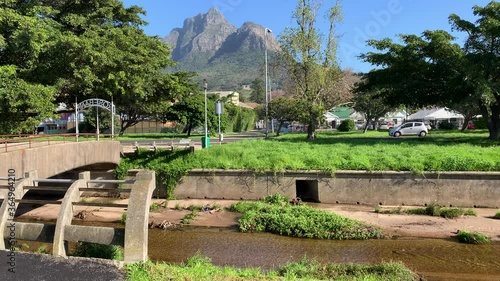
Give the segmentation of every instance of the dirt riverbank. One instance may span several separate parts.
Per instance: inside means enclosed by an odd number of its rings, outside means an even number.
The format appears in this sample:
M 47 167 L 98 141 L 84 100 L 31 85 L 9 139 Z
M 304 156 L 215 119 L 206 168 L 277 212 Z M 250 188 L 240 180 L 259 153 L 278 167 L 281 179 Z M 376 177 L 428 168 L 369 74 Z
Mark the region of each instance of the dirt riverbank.
M 476 216 L 471 216 L 449 219 L 437 217 L 414 215 L 386 214 L 379 214 L 374 212 L 374 206 L 327 204 L 311 204 L 315 207 L 329 211 L 379 227 L 388 235 L 407 237 L 438 238 L 449 238 L 454 236 L 458 230 L 466 230 L 472 232 L 479 232 L 491 237 L 493 241 L 500 241 L 500 220 L 492 219 L 498 209 L 475 208 Z M 202 211 L 191 221 L 190 225 L 220 227 L 229 227 L 237 225 L 239 214 L 224 211 L 223 209 L 238 201 L 224 200 L 193 200 L 153 200 L 153 202 L 166 207 L 150 213 L 149 222 L 155 224 L 166 223 L 167 225 L 180 224 L 183 217 L 192 211 L 181 209 L 192 205 L 203 206 L 220 206 L 219 210 Z M 76 220 L 104 222 L 119 222 L 126 209 L 114 208 L 86 207 L 76 207 L 74 212 Z M 44 221 L 56 219 L 59 212 L 59 205 L 46 205 L 41 207 L 22 210 L 21 218 Z M 86 201 L 101 200 L 103 198 L 87 198 Z M 117 200 L 112 203 L 126 203 L 126 200 Z M 399 206 L 383 206 L 383 209 L 390 208 L 395 208 Z

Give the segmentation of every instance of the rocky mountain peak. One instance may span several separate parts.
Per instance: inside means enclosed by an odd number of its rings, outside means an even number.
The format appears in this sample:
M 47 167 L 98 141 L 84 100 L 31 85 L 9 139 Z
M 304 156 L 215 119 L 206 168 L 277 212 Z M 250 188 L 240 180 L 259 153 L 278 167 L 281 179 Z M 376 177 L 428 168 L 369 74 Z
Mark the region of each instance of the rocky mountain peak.
M 266 28 L 258 24 L 251 22 L 246 22 L 239 28 L 237 28 L 227 21 L 223 14 L 215 8 L 211 8 L 208 12 L 185 20 L 182 28 L 174 28 L 169 35 L 162 40 L 173 48 L 172 59 L 179 63 L 176 69 L 182 70 L 195 71 L 201 74 L 212 69 L 217 69 L 217 71 L 212 73 L 212 76 L 219 75 L 220 84 L 227 84 L 225 81 L 237 79 L 227 78 L 232 75 L 235 69 L 240 70 L 245 69 L 250 76 L 255 75 L 263 62 L 255 58 L 260 58 L 266 48 L 271 52 L 279 50 L 279 45 L 273 33 L 266 33 Z M 244 79 L 251 79 L 245 76 Z M 228 72 L 224 74 L 220 71 Z M 245 83 L 250 83 L 245 80 Z

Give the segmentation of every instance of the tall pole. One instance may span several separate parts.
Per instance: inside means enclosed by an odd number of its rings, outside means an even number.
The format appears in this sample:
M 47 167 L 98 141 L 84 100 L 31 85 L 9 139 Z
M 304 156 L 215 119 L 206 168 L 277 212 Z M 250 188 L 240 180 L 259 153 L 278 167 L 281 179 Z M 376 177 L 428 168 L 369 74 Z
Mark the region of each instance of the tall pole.
M 79 135 L 78 120 L 79 122 L 78 117 L 78 101 L 76 96 L 75 101 L 75 128 L 76 142 L 78 142 Z
M 114 137 L 114 121 L 115 109 L 113 101 L 113 95 L 111 95 L 111 114 L 112 118 L 111 123 L 111 138 L 113 141 Z
M 97 141 L 99 141 L 99 133 L 100 135 L 99 128 L 99 112 L 98 108 L 100 107 L 96 107 L 96 127 Z
M 207 90 L 208 86 L 207 81 L 208 80 L 204 79 L 204 93 L 205 111 L 205 130 L 204 147 L 207 148 L 208 146 L 208 139 L 207 141 L 208 135 L 208 130 L 207 113 Z
M 272 84 L 270 78 L 269 80 L 269 102 L 273 101 L 272 100 Z M 271 131 L 274 135 L 274 125 L 273 118 L 271 118 Z
M 271 29 L 265 28 L 265 100 L 266 104 L 265 109 L 265 125 L 266 127 L 265 136 L 267 139 L 269 132 L 268 126 L 269 128 L 268 119 L 268 102 L 269 104 L 268 95 L 268 66 L 267 47 L 267 33 L 271 33 L 273 31 L 269 30 Z

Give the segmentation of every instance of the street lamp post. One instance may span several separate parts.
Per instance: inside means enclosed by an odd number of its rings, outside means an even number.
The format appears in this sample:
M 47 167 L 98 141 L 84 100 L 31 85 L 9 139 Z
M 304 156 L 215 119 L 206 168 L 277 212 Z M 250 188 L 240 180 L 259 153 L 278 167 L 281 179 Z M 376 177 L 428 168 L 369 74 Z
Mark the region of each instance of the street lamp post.
M 204 92 L 205 116 L 205 133 L 204 144 L 204 148 L 207 148 L 208 146 L 208 130 L 207 113 L 207 90 L 208 86 L 207 81 L 208 80 L 204 79 Z
M 268 105 L 269 101 L 268 96 L 268 66 L 267 47 L 267 33 L 272 33 L 272 30 L 265 28 L 265 100 L 266 104 L 265 111 L 265 118 L 266 132 L 265 134 L 267 139 L 269 133 L 268 126 L 269 128 L 268 119 Z

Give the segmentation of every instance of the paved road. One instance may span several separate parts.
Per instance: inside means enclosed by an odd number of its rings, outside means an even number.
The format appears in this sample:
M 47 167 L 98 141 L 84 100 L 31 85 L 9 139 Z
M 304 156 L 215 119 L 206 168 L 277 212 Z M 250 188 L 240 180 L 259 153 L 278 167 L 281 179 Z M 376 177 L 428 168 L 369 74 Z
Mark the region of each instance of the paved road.
M 120 142 L 122 146 L 133 146 L 136 142 L 140 145 L 144 146 L 151 145 L 153 141 L 159 145 L 164 144 L 168 145 L 173 142 L 174 144 L 179 142 L 180 138 L 174 139 L 161 139 L 157 140 L 153 139 L 147 140 L 142 139 L 137 141 L 131 140 L 124 140 Z M 239 141 L 247 139 L 255 139 L 264 138 L 264 134 L 259 132 L 255 131 L 253 132 L 247 132 L 235 135 L 230 135 L 224 136 L 223 143 L 227 143 Z M 219 144 L 219 140 L 218 137 L 211 137 L 210 140 L 212 145 Z M 201 146 L 201 139 L 192 139 L 192 144 Z
M 9 259 L 7 251 L 0 251 L 0 280 L 17 281 L 60 281 L 64 280 L 73 281 L 91 281 L 95 280 L 104 281 L 119 281 L 126 280 L 126 273 L 110 263 L 106 264 L 97 262 L 89 259 L 76 258 L 65 259 L 57 258 L 47 255 L 15 252 L 15 273 L 9 272 L 10 265 L 8 263 Z

